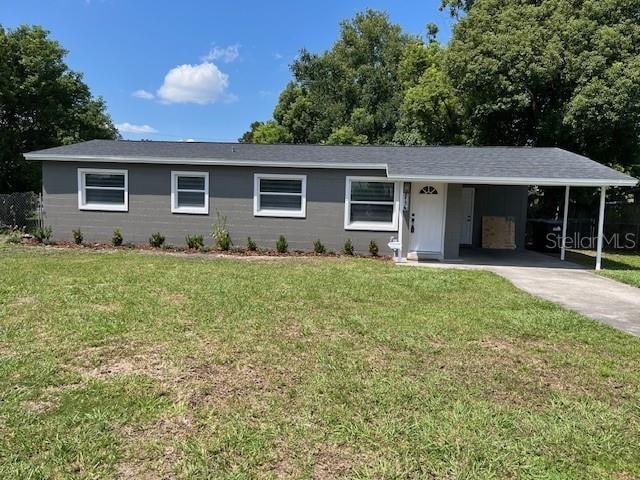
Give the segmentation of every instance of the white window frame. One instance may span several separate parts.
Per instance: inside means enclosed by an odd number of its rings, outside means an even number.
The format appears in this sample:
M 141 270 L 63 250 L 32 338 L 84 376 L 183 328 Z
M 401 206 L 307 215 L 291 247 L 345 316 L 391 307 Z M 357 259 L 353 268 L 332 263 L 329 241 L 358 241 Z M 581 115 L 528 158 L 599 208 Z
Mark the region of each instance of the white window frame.
M 345 183 L 345 198 L 344 221 L 344 230 L 390 231 L 398 231 L 398 226 L 400 195 L 400 182 L 388 179 L 384 177 L 371 177 L 347 176 Z M 351 201 L 351 188 L 352 182 L 360 182 L 358 181 L 389 183 L 394 184 L 394 198 L 393 202 L 367 201 Z M 351 222 L 350 217 L 350 207 L 352 203 L 355 204 L 364 204 L 393 205 L 393 212 L 391 222 L 363 222 L 361 221 Z
M 128 170 L 106 169 L 84 168 L 77 168 L 78 184 L 78 206 L 79 210 L 110 211 L 115 211 L 128 212 Z M 124 190 L 124 204 L 96 203 L 86 203 L 86 184 L 85 180 L 86 174 L 111 174 L 124 175 L 124 188 L 118 187 L 88 187 L 92 189 L 111 190 Z
M 256 173 L 254 176 L 254 216 L 292 218 L 306 218 L 306 185 L 307 175 L 277 174 L 268 174 Z M 300 210 L 279 209 L 267 208 L 261 208 L 260 203 L 260 196 L 262 192 L 260 190 L 260 179 L 295 180 L 302 180 L 301 193 L 269 192 L 263 193 L 270 195 L 286 195 L 288 196 L 297 195 L 301 196 L 301 206 Z
M 171 213 L 188 214 L 201 214 L 208 215 L 209 211 L 209 172 L 203 171 L 171 171 Z M 181 192 L 185 192 L 204 193 L 204 206 L 202 207 L 186 206 L 180 207 L 178 204 L 178 178 L 182 176 L 199 177 L 204 178 L 204 192 L 202 190 L 180 189 Z

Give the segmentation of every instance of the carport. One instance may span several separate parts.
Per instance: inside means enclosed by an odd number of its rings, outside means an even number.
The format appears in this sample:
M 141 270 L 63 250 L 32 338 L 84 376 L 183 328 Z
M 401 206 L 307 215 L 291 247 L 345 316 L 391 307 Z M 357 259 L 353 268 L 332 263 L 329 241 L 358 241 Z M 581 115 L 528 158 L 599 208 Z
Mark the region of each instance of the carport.
M 607 188 L 637 185 L 636 179 L 580 155 L 558 148 L 500 147 L 421 147 L 423 155 L 391 158 L 388 162 L 387 177 L 397 181 L 402 194 L 399 199 L 401 215 L 397 243 L 401 247 L 399 257 L 410 260 L 439 260 L 445 262 L 464 260 L 464 245 L 479 247 L 476 234 L 470 236 L 468 230 L 478 231 L 477 218 L 474 226 L 473 199 L 470 203 L 467 198 L 482 190 L 487 214 L 481 215 L 483 244 L 486 248 L 485 236 L 505 230 L 508 235 L 496 235 L 495 249 L 513 250 L 513 254 L 485 255 L 483 261 L 503 261 L 509 257 L 524 259 L 516 253 L 524 250 L 524 231 L 526 224 L 527 191 L 530 186 L 564 187 L 563 225 L 560 240 L 561 260 L 565 261 L 567 223 L 569 212 L 569 200 L 573 188 L 597 187 L 600 192 L 596 255 L 596 271 L 601 269 L 604 232 L 605 204 Z

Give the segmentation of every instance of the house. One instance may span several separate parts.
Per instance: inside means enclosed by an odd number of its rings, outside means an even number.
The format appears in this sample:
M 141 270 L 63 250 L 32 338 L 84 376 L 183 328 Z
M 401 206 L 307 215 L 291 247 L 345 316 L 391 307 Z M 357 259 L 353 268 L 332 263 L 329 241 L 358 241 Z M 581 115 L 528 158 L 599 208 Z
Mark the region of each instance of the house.
M 375 240 L 385 254 L 391 253 L 387 245 L 394 238 L 404 258 L 456 259 L 461 245 L 482 246 L 487 229 L 495 228 L 502 242 L 517 248 L 524 248 L 528 185 L 565 186 L 568 199 L 569 187 L 602 187 L 600 238 L 604 213 L 604 193 L 607 186 L 633 186 L 637 180 L 582 156 L 557 148 L 501 147 L 446 147 L 271 145 L 218 143 L 95 140 L 28 153 L 26 159 L 42 162 L 45 223 L 52 226 L 56 239 L 70 239 L 72 230 L 79 227 L 88 241 L 109 241 L 115 227 L 120 228 L 126 241 L 143 244 L 154 231 L 162 232 L 170 243 L 183 244 L 185 235 L 210 232 L 218 211 L 227 218 L 233 242 L 242 246 L 250 235 L 261 246 L 272 247 L 280 234 L 286 235 L 290 248 L 309 250 L 318 238 L 330 249 L 339 251 L 347 238 L 351 238 L 357 251 L 366 252 L 370 241 Z

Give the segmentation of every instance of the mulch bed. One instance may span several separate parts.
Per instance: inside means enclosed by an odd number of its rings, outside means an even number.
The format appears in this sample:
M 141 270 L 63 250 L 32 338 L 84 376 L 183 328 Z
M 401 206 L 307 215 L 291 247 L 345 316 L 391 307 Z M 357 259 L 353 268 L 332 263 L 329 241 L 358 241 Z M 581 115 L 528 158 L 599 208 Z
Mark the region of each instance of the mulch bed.
M 311 251 L 295 250 L 289 251 L 285 253 L 280 253 L 275 250 L 259 249 L 252 251 L 245 248 L 233 247 L 227 251 L 219 249 L 206 247 L 203 249 L 192 249 L 168 245 L 161 247 L 152 247 L 147 244 L 124 244 L 120 246 L 115 246 L 110 243 L 87 243 L 77 244 L 73 242 L 65 241 L 48 242 L 46 245 L 65 249 L 102 251 L 109 250 L 136 250 L 156 252 L 177 253 L 219 256 L 268 257 L 327 257 L 331 258 L 344 257 L 374 258 L 385 261 L 389 261 L 393 258 L 389 256 L 376 256 L 355 254 L 353 255 L 348 255 L 332 252 L 328 252 L 320 254 Z M 43 244 L 32 238 L 24 238 L 20 244 L 32 246 L 42 246 Z

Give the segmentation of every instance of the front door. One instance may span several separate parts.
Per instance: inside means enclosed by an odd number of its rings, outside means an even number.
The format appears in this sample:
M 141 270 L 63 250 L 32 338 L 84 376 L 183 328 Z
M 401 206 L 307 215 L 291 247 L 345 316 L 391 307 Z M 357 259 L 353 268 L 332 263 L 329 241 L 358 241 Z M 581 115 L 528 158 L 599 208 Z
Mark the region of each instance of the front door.
M 474 203 L 475 192 L 475 188 L 469 187 L 463 187 L 462 192 L 463 223 L 462 223 L 460 243 L 464 245 L 472 245 L 473 229 Z
M 410 223 L 409 227 L 410 231 L 410 251 L 435 254 L 442 254 L 443 247 L 444 209 L 445 204 L 446 184 L 420 183 L 412 183 L 412 193 Z

